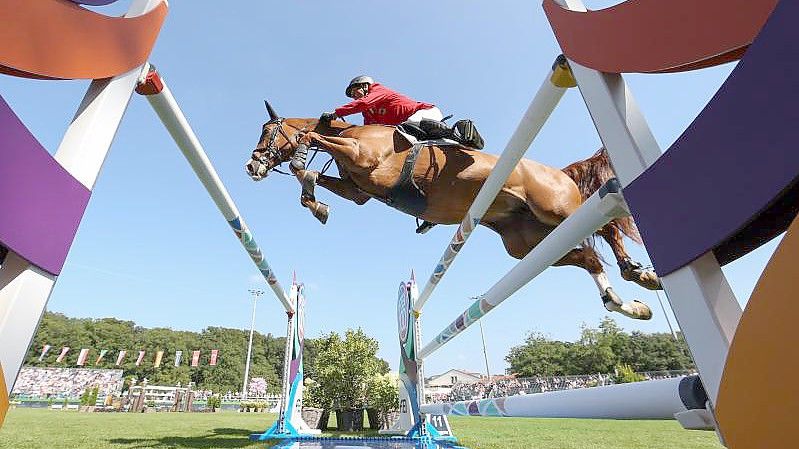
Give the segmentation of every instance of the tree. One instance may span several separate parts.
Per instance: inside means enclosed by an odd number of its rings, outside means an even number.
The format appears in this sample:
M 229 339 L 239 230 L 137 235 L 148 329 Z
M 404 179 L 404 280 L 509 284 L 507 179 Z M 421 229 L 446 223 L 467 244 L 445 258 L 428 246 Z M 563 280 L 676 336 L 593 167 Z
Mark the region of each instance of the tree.
M 612 318 L 604 317 L 596 329 L 583 324 L 579 341 L 572 343 L 551 340 L 540 333 L 530 333 L 522 345 L 512 347 L 505 359 L 510 365 L 509 372 L 522 376 L 578 375 L 614 372 L 617 366 L 628 365 L 635 371 L 649 371 L 690 369 L 694 366 L 688 354 L 687 346 L 683 340 L 675 342 L 671 335 L 666 333 L 647 334 L 637 331 L 631 334 L 625 333 Z
M 368 337 L 360 328 L 356 330 L 348 329 L 343 340 L 337 333 L 333 332 L 318 342 L 319 351 L 316 357 L 313 369 L 315 379 L 321 386 L 322 403 L 329 403 L 336 407 L 344 409 L 363 408 L 365 404 L 367 387 L 369 379 L 380 372 L 384 366 L 381 360 L 376 356 L 379 346 L 375 339 Z

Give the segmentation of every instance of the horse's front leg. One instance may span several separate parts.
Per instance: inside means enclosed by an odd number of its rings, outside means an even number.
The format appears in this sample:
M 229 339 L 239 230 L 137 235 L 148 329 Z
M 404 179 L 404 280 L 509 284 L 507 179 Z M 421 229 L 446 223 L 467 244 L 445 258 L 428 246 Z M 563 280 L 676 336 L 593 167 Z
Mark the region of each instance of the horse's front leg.
M 315 146 L 319 147 L 326 152 L 340 164 L 344 165 L 346 169 L 351 170 L 361 168 L 368 168 L 372 162 L 360 151 L 360 146 L 357 139 L 348 137 L 326 136 L 311 131 L 299 138 L 298 142 L 307 146 Z
M 303 170 L 294 170 L 295 175 L 300 182 L 302 189 L 300 204 L 309 209 L 314 217 L 318 219 L 321 223 L 325 224 L 329 216 L 329 206 L 324 203 L 317 201 L 314 194 L 315 187 L 319 174 L 317 171 Z

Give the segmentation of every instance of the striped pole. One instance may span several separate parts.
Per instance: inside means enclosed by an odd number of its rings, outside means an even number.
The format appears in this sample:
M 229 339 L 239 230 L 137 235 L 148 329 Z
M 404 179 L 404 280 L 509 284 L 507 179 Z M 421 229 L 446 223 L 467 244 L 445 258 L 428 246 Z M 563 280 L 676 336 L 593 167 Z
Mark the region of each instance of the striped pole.
M 275 276 L 262 251 L 256 242 L 223 184 L 199 141 L 166 84 L 154 68 L 151 65 L 145 79 L 141 80 L 135 91 L 145 96 L 183 153 L 209 194 L 264 278 L 284 307 L 287 312 L 294 312 L 294 307 Z
M 576 85 L 564 57 L 559 55 L 552 68 L 536 94 L 488 178 L 477 195 L 444 253 L 437 264 L 414 306 L 415 312 L 421 312 L 423 306 L 453 261 L 496 197 L 502 187 L 568 88 Z

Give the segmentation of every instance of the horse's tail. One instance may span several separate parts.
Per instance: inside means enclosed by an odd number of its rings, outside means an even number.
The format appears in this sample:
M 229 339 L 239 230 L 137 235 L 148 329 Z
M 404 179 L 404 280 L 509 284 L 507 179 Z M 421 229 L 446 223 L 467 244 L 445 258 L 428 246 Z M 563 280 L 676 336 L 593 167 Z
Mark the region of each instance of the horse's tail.
M 609 180 L 615 176 L 610 164 L 606 149 L 603 147 L 594 154 L 590 158 L 570 164 L 562 170 L 566 174 L 576 183 L 581 194 L 583 200 L 585 200 Z M 642 244 L 641 237 L 635 224 L 632 218 L 628 216 L 623 218 L 615 219 L 607 225 L 612 226 L 637 243 Z

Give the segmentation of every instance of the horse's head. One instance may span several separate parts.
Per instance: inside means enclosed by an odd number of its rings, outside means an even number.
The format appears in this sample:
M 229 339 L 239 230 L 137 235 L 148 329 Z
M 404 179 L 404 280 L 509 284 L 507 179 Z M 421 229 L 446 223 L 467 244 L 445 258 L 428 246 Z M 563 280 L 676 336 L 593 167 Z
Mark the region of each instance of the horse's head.
M 289 160 L 295 152 L 298 145 L 298 138 L 308 131 L 309 119 L 302 119 L 284 118 L 277 115 L 269 103 L 265 101 L 266 108 L 270 118 L 263 126 L 259 141 L 251 156 L 245 165 L 245 170 L 253 180 L 259 181 L 267 177 L 270 170 Z

